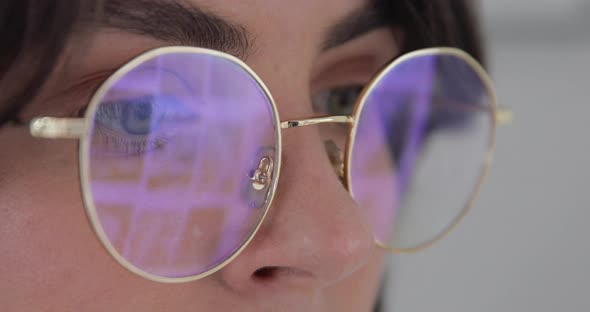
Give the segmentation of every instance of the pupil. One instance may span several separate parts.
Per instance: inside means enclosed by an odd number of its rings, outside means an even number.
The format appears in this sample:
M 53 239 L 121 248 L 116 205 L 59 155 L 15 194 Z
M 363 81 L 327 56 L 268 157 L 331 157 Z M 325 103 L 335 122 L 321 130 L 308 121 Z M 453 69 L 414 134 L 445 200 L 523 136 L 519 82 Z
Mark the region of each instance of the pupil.
M 152 127 L 151 122 L 152 124 L 153 107 L 151 98 L 144 98 L 131 101 L 123 107 L 123 116 L 122 125 L 126 131 L 131 134 L 138 135 L 145 135 L 149 133 Z
M 143 100 L 143 101 L 136 104 L 134 109 L 134 114 L 136 119 L 144 121 L 150 118 L 152 113 L 152 108 L 149 102 L 146 102 L 146 100 Z

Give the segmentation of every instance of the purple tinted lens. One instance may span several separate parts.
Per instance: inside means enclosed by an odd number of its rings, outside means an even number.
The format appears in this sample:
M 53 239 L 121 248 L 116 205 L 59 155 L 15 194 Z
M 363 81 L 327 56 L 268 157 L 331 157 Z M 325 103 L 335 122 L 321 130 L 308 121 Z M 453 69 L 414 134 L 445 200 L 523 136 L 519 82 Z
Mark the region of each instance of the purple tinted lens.
M 271 185 L 255 188 L 250 178 L 264 156 L 274 160 L 278 156 L 275 116 L 271 102 L 257 81 L 241 65 L 222 57 L 206 53 L 168 52 L 144 60 L 132 68 L 124 68 L 118 79 L 107 83 L 106 89 L 91 115 L 93 120 L 88 141 L 88 183 L 91 195 L 91 210 L 95 210 L 98 230 L 104 234 L 107 246 L 112 247 L 124 263 L 151 275 L 170 278 L 196 276 L 220 265 L 245 244 L 260 222 L 267 208 Z
M 490 140 L 493 121 L 492 107 L 488 90 L 476 68 L 463 58 L 452 54 L 426 54 L 408 58 L 387 69 L 365 98 L 362 108 L 357 114 L 357 125 L 351 157 L 351 189 L 359 205 L 366 211 L 374 228 L 376 239 L 387 247 L 403 249 L 414 248 L 430 241 L 446 230 L 457 218 L 469 202 L 479 181 Z

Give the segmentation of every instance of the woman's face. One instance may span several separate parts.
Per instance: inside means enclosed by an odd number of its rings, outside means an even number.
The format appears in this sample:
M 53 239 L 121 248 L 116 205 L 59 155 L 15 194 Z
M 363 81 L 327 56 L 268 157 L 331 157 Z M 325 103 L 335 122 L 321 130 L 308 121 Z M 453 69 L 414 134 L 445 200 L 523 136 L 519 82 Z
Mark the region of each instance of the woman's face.
M 179 284 L 164 284 L 150 281 L 129 272 L 115 261 L 100 244 L 87 221 L 79 186 L 76 140 L 37 140 L 30 136 L 27 127 L 13 126 L 0 129 L 0 203 L 0 311 L 363 311 L 370 311 L 375 302 L 384 267 L 384 254 L 376 248 L 369 223 L 338 178 L 327 155 L 319 126 L 294 129 L 283 132 L 283 161 L 277 193 L 269 214 L 251 243 L 238 257 L 217 273 L 198 281 Z M 84 109 L 94 89 L 118 67 L 140 53 L 157 47 L 184 44 L 224 50 L 240 57 L 259 75 L 275 98 L 281 121 L 328 114 L 312 104 L 312 99 L 337 88 L 363 85 L 398 52 L 391 29 L 380 23 L 365 0 L 310 0 L 291 2 L 268 0 L 247 1 L 205 0 L 174 0 L 110 0 L 105 13 L 107 21 L 81 30 L 68 46 L 67 53 L 40 96 L 26 108 L 23 118 L 28 119 L 37 116 L 75 117 Z M 243 30 L 228 36 L 207 36 L 205 21 L 218 23 L 222 21 L 200 16 L 197 8 L 221 18 L 226 23 Z M 216 28 L 221 32 L 229 26 Z M 156 9 L 151 3 L 160 2 Z

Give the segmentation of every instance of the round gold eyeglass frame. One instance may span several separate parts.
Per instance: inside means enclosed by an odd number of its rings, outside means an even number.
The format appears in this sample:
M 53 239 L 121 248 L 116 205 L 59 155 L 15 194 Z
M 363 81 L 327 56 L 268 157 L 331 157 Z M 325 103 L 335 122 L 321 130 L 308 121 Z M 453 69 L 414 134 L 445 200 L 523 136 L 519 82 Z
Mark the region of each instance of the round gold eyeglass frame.
M 492 130 L 487 153 L 479 180 L 471 196 L 459 216 L 454 219 L 448 227 L 433 239 L 409 249 L 398 249 L 390 248 L 376 240 L 376 244 L 381 248 L 394 252 L 415 252 L 428 247 L 449 234 L 465 216 L 471 208 L 481 188 L 482 182 L 487 174 L 495 143 L 495 131 L 497 123 L 510 122 L 511 114 L 508 110 L 499 113 L 496 107 L 495 95 L 490 79 L 481 65 L 465 52 L 454 48 L 432 48 L 420 50 L 403 55 L 383 68 L 364 89 L 355 106 L 354 113 L 350 116 L 326 116 L 284 121 L 280 121 L 277 106 L 270 92 L 264 83 L 252 69 L 240 59 L 225 53 L 204 48 L 173 46 L 154 49 L 139 55 L 121 67 L 104 82 L 93 95 L 84 118 L 67 118 L 41 117 L 33 119 L 30 123 L 30 132 L 33 137 L 52 139 L 79 139 L 79 167 L 82 196 L 89 222 L 105 249 L 118 263 L 131 272 L 149 280 L 164 283 L 179 283 L 199 280 L 220 270 L 236 258 L 249 244 L 265 220 L 274 199 L 281 171 L 282 139 L 282 130 L 326 123 L 341 123 L 350 125 L 344 158 L 339 171 L 344 184 L 353 197 L 350 180 L 351 172 L 351 154 L 357 129 L 358 116 L 366 102 L 367 97 L 389 71 L 400 63 L 412 58 L 427 55 L 453 55 L 464 60 L 476 70 L 491 95 Z M 259 86 L 271 105 L 275 125 L 276 147 L 272 177 L 262 216 L 242 245 L 229 257 L 224 261 L 199 274 L 183 277 L 164 277 L 147 272 L 137 267 L 125 259 L 112 245 L 99 221 L 91 190 L 89 166 L 90 134 L 93 116 L 102 99 L 112 86 L 122 77 L 141 64 L 160 55 L 173 53 L 202 54 L 221 58 L 242 68 Z

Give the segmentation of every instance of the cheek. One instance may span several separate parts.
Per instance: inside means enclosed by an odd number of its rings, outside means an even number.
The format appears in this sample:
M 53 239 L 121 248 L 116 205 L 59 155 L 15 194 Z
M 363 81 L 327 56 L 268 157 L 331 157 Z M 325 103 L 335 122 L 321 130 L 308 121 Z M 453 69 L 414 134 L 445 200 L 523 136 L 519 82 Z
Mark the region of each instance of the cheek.
M 105 250 L 96 237 L 88 220 L 82 200 L 78 172 L 78 148 L 75 140 L 41 140 L 31 138 L 25 129 L 0 129 L 0 147 L 10 153 L 0 153 L 0 311 L 21 311 L 24 305 L 34 311 L 79 311 L 81 306 L 86 311 L 109 311 L 116 307 L 122 311 L 181 311 L 194 310 L 195 306 L 208 304 L 202 297 L 213 297 L 220 292 L 206 288 L 203 281 L 198 282 L 204 287 L 198 287 L 193 283 L 174 285 L 154 283 L 130 273 L 116 262 Z
M 77 166 L 77 145 L 75 141 L 57 141 L 32 139 L 23 129 L 3 129 L 0 133 L 0 147 L 11 152 L 0 156 L 0 256 L 0 277 L 0 288 L 8 298 L 12 298 L 17 302 L 31 297 L 44 298 L 54 295 L 57 289 L 62 292 L 70 287 L 80 286 L 76 280 L 82 280 L 89 267 L 96 268 L 111 267 L 111 261 L 95 238 L 86 217 L 80 194 Z

